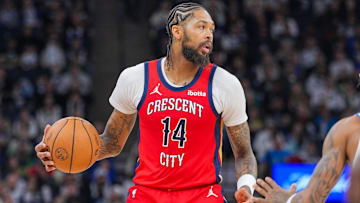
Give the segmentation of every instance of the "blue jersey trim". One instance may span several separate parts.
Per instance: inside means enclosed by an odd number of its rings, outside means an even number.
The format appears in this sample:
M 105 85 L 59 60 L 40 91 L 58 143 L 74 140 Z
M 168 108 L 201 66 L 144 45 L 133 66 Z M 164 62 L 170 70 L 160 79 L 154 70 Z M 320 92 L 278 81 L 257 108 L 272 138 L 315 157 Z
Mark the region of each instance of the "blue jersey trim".
M 208 95 L 209 103 L 213 112 L 218 119 L 220 116 L 220 115 L 216 110 L 213 100 L 212 94 L 213 80 L 215 72 L 217 68 L 216 64 L 215 66 L 214 64 L 213 67 L 212 67 L 209 79 L 208 88 Z
M 147 93 L 148 89 L 149 73 L 149 64 L 150 63 L 146 62 L 144 64 L 144 90 L 140 101 L 137 107 L 137 110 L 140 111 L 140 109 L 145 100 Z
M 187 89 L 193 86 L 199 78 L 203 70 L 203 67 L 200 67 L 192 81 L 188 84 L 182 87 L 175 87 L 167 83 L 167 82 L 163 75 L 161 66 L 161 62 L 163 59 L 164 58 L 160 59 L 159 59 L 157 63 L 157 70 L 160 80 L 164 86 L 170 90 L 175 91 L 182 91 Z
M 221 128 L 221 118 L 218 118 L 216 121 L 215 128 L 215 132 L 214 132 L 216 144 L 216 146 L 214 154 L 214 158 L 213 163 L 215 168 L 216 182 L 217 183 L 219 184 L 221 181 L 221 179 L 219 175 L 220 173 L 221 164 L 220 163 L 219 156 L 218 152 L 219 153 L 220 144 L 221 140 L 220 141 L 221 136 L 220 132 Z
M 137 134 L 137 148 L 139 149 L 140 135 L 140 129 L 139 127 Z M 134 173 L 136 177 L 136 170 L 140 164 L 140 157 L 139 157 L 136 164 L 134 168 Z

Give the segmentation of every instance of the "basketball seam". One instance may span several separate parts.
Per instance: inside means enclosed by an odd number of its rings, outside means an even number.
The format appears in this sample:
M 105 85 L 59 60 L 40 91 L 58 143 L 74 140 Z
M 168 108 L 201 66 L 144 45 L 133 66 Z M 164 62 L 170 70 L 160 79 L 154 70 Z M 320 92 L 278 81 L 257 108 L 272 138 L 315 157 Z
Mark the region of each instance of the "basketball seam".
M 56 140 L 58 136 L 66 125 L 68 121 L 68 120 L 67 118 L 66 122 L 61 128 L 54 139 L 52 146 L 52 150 L 51 157 L 55 157 L 53 156 L 54 150 L 54 145 L 56 142 Z
M 71 173 L 72 164 L 74 149 L 74 140 L 75 136 L 76 122 L 76 120 L 78 119 L 74 118 L 74 126 L 73 135 L 72 150 L 70 164 L 69 173 Z
M 93 148 L 91 138 L 85 126 L 84 125 L 83 120 L 81 120 L 82 125 L 86 132 L 88 136 L 90 141 L 91 151 L 91 158 L 89 163 L 88 166 L 89 167 L 92 161 L 93 155 Z

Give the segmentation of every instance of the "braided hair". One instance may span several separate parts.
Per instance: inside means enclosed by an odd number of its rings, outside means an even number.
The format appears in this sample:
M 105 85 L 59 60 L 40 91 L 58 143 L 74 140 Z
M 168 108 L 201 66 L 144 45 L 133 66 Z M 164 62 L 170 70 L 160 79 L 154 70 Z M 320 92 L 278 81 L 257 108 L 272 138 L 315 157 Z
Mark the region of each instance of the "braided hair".
M 166 28 L 169 39 L 167 46 L 167 54 L 166 56 L 168 65 L 170 65 L 170 53 L 171 47 L 173 40 L 173 36 L 171 30 L 172 26 L 177 25 L 184 21 L 188 18 L 194 14 L 190 11 L 192 11 L 196 9 L 201 9 L 199 8 L 205 9 L 204 7 L 199 4 L 190 2 L 186 2 L 188 3 L 183 3 L 179 4 L 172 9 L 171 10 L 168 16 Z

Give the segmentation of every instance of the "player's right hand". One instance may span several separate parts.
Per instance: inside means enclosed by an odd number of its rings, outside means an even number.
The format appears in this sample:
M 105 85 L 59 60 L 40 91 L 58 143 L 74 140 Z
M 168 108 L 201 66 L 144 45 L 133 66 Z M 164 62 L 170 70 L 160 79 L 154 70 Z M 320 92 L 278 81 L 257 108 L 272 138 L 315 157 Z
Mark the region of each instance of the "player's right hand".
M 44 130 L 44 133 L 42 141 L 35 146 L 35 149 L 37 156 L 41 161 L 45 167 L 46 172 L 50 172 L 56 169 L 50 153 L 48 149 L 48 146 L 44 143 L 44 139 L 47 132 L 50 128 L 51 126 L 47 124 Z
M 296 183 L 292 184 L 290 190 L 285 190 L 278 185 L 274 180 L 269 177 L 266 177 L 265 180 L 259 179 L 258 178 L 257 183 L 254 187 L 257 192 L 265 198 L 257 197 L 253 197 L 254 202 L 257 203 L 283 203 L 287 201 L 292 195 L 296 193 Z

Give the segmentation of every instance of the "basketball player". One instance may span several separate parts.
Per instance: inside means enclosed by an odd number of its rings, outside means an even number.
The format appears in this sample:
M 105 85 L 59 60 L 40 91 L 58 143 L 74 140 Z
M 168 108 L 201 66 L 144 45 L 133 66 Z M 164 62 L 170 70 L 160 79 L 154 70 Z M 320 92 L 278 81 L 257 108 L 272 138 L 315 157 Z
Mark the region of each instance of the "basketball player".
M 245 107 L 245 98 L 242 86 L 236 77 L 219 67 L 209 62 L 209 55 L 212 49 L 213 43 L 214 22 L 209 14 L 201 5 L 193 3 L 182 3 L 173 8 L 168 15 L 167 29 L 169 40 L 167 56 L 163 58 L 142 63 L 124 70 L 120 75 L 115 88 L 109 100 L 114 110 L 108 121 L 104 132 L 101 136 L 101 152 L 98 160 L 118 155 L 121 151 L 133 127 L 137 113 L 139 117 L 139 156 L 133 181 L 136 185 L 129 189 L 128 202 L 224 202 L 220 184 L 222 179 L 219 173 L 222 160 L 222 131 L 223 121 L 226 126 L 235 158 L 235 166 L 238 192 L 239 202 L 252 202 L 253 186 L 256 182 L 257 170 L 257 164 L 250 143 L 250 136 Z M 37 154 L 45 166 L 48 172 L 55 169 L 49 153 L 45 151 L 46 147 L 42 141 L 36 148 Z
M 316 167 L 314 172 L 308 185 L 303 191 L 296 193 L 296 188 L 295 184 L 292 185 L 289 191 L 283 189 L 274 182 L 271 178 L 266 177 L 265 180 L 258 179 L 255 188 L 257 192 L 266 198 L 253 198 L 254 202 L 261 203 L 308 203 L 314 203 L 325 202 L 331 190 L 338 180 L 347 162 L 350 166 L 359 167 L 354 165 L 356 160 L 360 158 L 360 113 L 357 114 L 340 120 L 331 128 L 325 139 L 323 147 L 323 155 Z M 355 195 L 359 195 L 359 188 L 357 190 Z
M 348 191 L 348 195 L 349 203 L 355 203 L 359 201 L 360 199 L 360 156 L 357 156 L 357 158 L 356 162 L 354 162 L 352 171 L 351 176 L 351 183 Z

